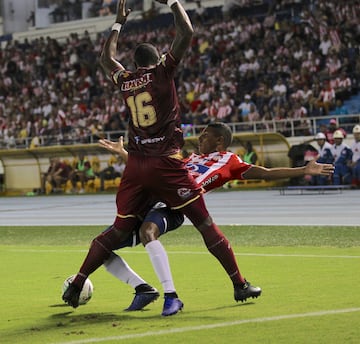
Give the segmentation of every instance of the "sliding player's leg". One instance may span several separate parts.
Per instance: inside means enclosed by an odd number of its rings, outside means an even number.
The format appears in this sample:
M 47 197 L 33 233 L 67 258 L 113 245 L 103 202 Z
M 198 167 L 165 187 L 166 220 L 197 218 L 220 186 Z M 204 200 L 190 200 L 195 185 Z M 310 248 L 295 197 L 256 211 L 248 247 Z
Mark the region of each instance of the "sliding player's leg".
M 252 286 L 241 274 L 236 261 L 234 253 L 228 240 L 215 223 L 214 223 L 207 210 L 203 197 L 201 197 L 196 200 L 182 209 L 183 212 L 200 232 L 207 247 L 210 253 L 216 257 L 222 265 L 233 283 L 234 289 L 234 299 L 237 301 L 244 301 L 250 297 L 258 297 L 261 293 L 261 288 Z

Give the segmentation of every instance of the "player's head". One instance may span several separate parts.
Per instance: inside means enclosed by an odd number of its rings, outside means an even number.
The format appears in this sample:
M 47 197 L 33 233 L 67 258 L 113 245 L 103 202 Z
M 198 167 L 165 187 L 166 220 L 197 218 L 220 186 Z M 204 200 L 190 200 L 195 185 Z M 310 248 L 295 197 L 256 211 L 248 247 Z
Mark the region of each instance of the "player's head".
M 231 130 L 229 126 L 223 123 L 219 122 L 215 122 L 209 124 L 202 132 L 199 137 L 199 147 L 200 153 L 204 154 L 208 154 L 217 151 L 225 151 L 230 145 L 232 141 L 232 134 Z
M 140 43 L 136 48 L 134 54 L 134 60 L 136 67 L 146 67 L 157 64 L 160 58 L 159 52 L 158 51 L 154 45 L 147 43 Z

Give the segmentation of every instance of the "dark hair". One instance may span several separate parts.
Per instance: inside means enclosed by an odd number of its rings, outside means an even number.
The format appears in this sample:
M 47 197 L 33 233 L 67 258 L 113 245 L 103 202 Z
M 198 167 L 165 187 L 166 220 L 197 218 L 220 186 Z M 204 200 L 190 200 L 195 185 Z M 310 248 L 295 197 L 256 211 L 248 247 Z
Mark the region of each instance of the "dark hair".
M 155 64 L 159 61 L 160 56 L 158 50 L 152 44 L 146 43 L 140 43 L 136 48 L 134 54 L 134 60 L 138 68 L 139 67 L 146 67 Z
M 224 139 L 224 144 L 225 148 L 228 148 L 230 145 L 232 141 L 232 132 L 230 128 L 227 124 L 220 122 L 213 122 L 215 123 L 211 123 L 206 127 L 214 129 L 217 132 L 218 136 L 222 136 Z

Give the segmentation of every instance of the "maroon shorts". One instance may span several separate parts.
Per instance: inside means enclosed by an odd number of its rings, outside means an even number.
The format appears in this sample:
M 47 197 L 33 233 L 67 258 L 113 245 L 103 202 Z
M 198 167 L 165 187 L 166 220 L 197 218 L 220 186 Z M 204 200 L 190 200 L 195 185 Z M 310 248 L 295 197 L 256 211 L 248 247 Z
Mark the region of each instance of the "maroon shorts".
M 201 193 L 201 189 L 185 167 L 184 163 L 179 159 L 167 157 L 152 157 L 129 154 L 127 165 L 121 180 L 116 199 L 117 209 L 117 220 L 115 220 L 115 225 L 118 229 L 122 219 L 138 216 L 144 217 L 155 201 L 162 201 L 172 208 L 179 209 L 197 199 Z

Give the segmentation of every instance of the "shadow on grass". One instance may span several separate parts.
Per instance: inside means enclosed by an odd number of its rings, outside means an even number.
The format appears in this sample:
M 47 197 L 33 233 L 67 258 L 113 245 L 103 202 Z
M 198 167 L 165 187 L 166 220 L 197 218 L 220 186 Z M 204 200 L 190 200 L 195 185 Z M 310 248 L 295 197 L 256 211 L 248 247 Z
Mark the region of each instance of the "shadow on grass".
M 230 305 L 226 305 L 218 307 L 206 308 L 202 308 L 199 310 L 192 310 L 188 313 L 189 315 L 193 314 L 204 313 L 214 311 L 221 311 L 225 310 L 230 309 L 241 307 L 241 308 L 245 307 L 252 306 L 256 305 L 256 303 L 251 301 L 250 303 L 250 301 L 248 302 L 241 303 L 241 302 Z M 224 313 L 219 313 L 219 317 L 222 318 L 222 314 Z
M 17 328 L 16 331 L 10 331 L 4 334 L 4 343 L 13 343 L 6 340 L 10 338 L 30 338 L 30 342 L 33 335 L 37 336 L 41 335 L 48 335 L 55 331 L 61 331 L 62 335 L 69 336 L 85 335 L 91 327 L 95 329 L 98 324 L 106 324 L 113 328 L 121 328 L 128 323 L 135 321 L 152 321 L 159 324 L 160 318 L 164 321 L 163 325 L 165 326 L 169 320 L 178 322 L 180 325 L 182 318 L 186 323 L 194 317 L 210 320 L 218 320 L 222 318 L 223 311 L 227 309 L 232 309 L 236 307 L 248 307 L 256 304 L 253 302 L 239 303 L 217 307 L 202 308 L 198 310 L 184 311 L 180 312 L 176 315 L 168 317 L 163 317 L 160 313 L 156 314 L 151 313 L 151 315 L 147 314 L 151 309 L 133 312 L 119 311 L 119 313 L 105 312 L 98 312 L 83 314 L 77 312 L 65 304 L 57 304 L 49 305 L 49 308 L 58 309 L 63 311 L 51 315 L 29 326 Z M 208 312 L 215 312 L 219 316 L 208 316 Z

